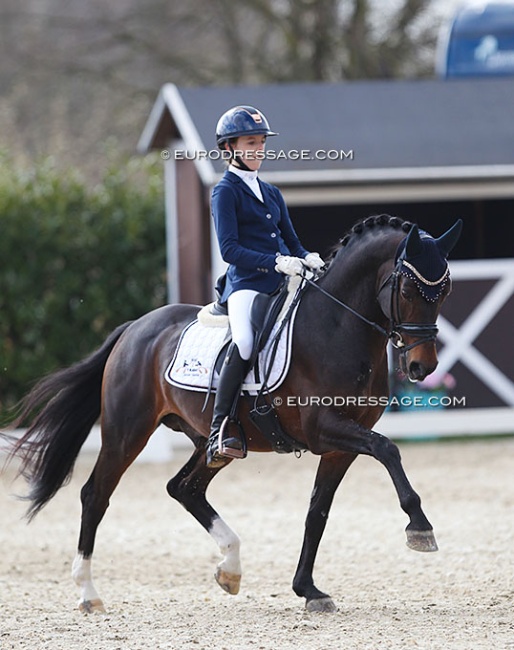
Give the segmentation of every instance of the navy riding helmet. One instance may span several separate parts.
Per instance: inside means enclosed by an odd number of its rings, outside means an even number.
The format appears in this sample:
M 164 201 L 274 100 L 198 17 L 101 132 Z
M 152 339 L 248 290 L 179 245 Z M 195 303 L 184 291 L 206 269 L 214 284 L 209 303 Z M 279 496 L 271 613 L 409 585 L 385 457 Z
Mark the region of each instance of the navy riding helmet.
M 261 135 L 272 136 L 279 135 L 271 130 L 268 121 L 262 112 L 251 106 L 244 105 L 234 107 L 225 112 L 220 118 L 217 124 L 216 131 L 216 139 L 218 147 L 232 138 L 250 135 Z

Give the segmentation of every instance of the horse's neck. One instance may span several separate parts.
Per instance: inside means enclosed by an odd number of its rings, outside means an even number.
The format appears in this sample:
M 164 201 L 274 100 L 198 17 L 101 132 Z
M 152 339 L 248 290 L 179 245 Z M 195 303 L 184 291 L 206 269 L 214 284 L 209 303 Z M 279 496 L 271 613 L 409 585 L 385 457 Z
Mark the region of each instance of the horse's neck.
M 384 386 L 387 379 L 387 337 L 382 333 L 350 311 L 327 296 L 311 287 L 302 300 L 296 326 L 296 354 L 295 359 L 303 363 L 302 372 L 308 376 L 310 371 L 318 373 L 319 363 L 323 363 L 323 380 L 327 386 L 332 382 L 349 391 L 363 372 L 373 373 L 374 381 L 378 376 Z M 377 299 L 377 286 L 380 274 L 385 274 L 388 261 L 394 258 L 395 247 L 370 237 L 359 246 L 341 250 L 331 264 L 325 276 L 319 280 L 320 287 L 363 317 L 385 329 L 387 325 L 387 319 L 381 309 Z
M 364 317 L 374 321 L 383 326 L 387 320 L 381 309 L 377 300 L 377 292 L 382 280 L 382 276 L 392 263 L 397 244 L 376 240 L 370 242 L 368 246 L 362 245 L 352 250 L 341 249 L 338 253 L 320 286 L 336 298 L 350 306 Z M 345 309 L 333 302 L 333 309 Z

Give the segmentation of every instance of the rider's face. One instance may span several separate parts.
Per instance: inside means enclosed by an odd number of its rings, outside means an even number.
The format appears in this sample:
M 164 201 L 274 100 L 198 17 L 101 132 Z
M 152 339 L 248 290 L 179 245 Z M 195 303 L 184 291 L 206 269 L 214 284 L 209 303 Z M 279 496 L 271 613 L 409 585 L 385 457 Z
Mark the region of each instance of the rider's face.
M 266 139 L 266 135 L 249 135 L 247 136 L 239 136 L 233 146 L 233 148 L 236 152 L 238 157 L 240 157 L 250 170 L 258 171 L 263 161 Z

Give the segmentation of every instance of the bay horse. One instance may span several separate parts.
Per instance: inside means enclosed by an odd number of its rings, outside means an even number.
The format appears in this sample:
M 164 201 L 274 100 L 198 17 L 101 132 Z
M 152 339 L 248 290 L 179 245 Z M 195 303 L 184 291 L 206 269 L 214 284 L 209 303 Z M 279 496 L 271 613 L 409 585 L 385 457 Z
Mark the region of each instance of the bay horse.
M 386 407 L 381 400 L 338 405 L 335 397 L 388 398 L 388 366 L 386 348 L 389 338 L 400 348 L 402 369 L 413 380 L 421 380 L 436 369 L 436 320 L 442 303 L 451 289 L 446 258 L 460 236 L 461 220 L 437 240 L 400 218 L 381 215 L 360 221 L 335 247 L 324 274 L 309 285 L 298 307 L 293 331 L 291 364 L 285 380 L 272 396 L 281 398 L 283 406 L 277 410 L 283 430 L 320 459 L 306 520 L 303 544 L 293 584 L 294 593 L 304 598 L 308 611 L 336 611 L 331 597 L 314 586 L 313 565 L 336 489 L 359 453 L 372 456 L 385 466 L 393 482 L 401 507 L 410 519 L 406 529 L 408 547 L 418 551 L 438 550 L 432 528 L 421 507 L 421 501 L 405 474 L 397 445 L 372 429 Z M 99 349 L 80 362 L 40 380 L 22 402 L 22 409 L 13 426 L 28 422 L 29 428 L 19 440 L 10 439 L 11 455 L 20 457 L 20 471 L 30 483 L 28 519 L 34 517 L 71 476 L 76 458 L 94 423 L 101 417 L 102 444 L 94 469 L 81 491 L 82 514 L 77 553 L 72 566 L 72 576 L 80 591 L 79 609 L 85 613 L 106 610 L 92 582 L 91 564 L 96 533 L 120 478 L 142 450 L 159 423 L 186 434 L 195 445 L 191 458 L 167 484 L 167 492 L 191 513 L 218 544 L 222 556 L 215 577 L 219 585 L 230 594 L 238 593 L 241 579 L 240 540 L 206 499 L 206 489 L 222 468 L 205 467 L 205 439 L 209 434 L 213 397 L 202 410 L 205 394 L 171 386 L 163 377 L 185 326 L 195 318 L 201 307 L 179 303 L 162 307 L 117 328 Z M 248 418 L 252 399 L 242 398 L 239 403 L 239 419 L 246 433 L 249 451 L 272 451 L 271 444 Z

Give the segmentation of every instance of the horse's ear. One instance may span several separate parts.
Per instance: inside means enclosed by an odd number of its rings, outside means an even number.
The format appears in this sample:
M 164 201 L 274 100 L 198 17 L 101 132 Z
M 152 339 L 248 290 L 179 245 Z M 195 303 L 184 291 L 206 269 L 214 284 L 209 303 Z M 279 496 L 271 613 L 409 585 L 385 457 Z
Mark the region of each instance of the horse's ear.
M 422 251 L 421 239 L 420 239 L 418 227 L 417 225 L 413 225 L 406 239 L 405 248 L 405 255 L 407 259 L 414 257 L 421 253 Z
M 461 234 L 463 223 L 462 219 L 458 219 L 455 223 L 447 232 L 442 235 L 436 240 L 439 249 L 444 256 L 446 258 L 456 244 Z

